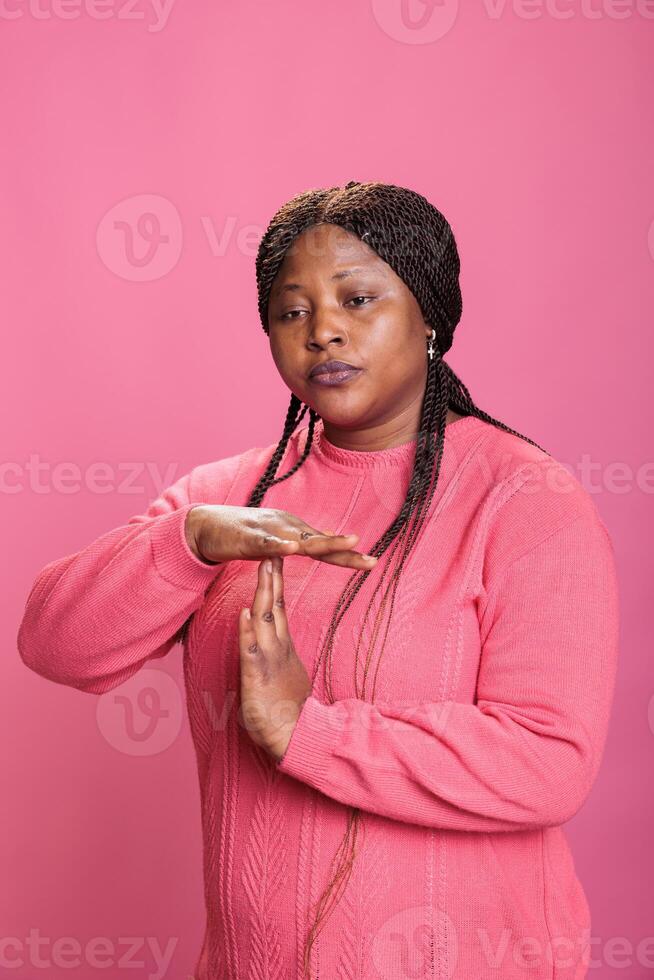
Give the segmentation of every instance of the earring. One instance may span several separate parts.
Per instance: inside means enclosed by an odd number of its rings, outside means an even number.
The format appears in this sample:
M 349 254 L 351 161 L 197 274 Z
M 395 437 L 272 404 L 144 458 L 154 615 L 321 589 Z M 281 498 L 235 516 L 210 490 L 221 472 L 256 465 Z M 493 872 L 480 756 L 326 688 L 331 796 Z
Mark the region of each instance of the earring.
M 434 353 L 433 342 L 436 337 L 436 331 L 432 327 L 432 333 L 429 339 L 428 355 L 431 361 L 433 358 Z

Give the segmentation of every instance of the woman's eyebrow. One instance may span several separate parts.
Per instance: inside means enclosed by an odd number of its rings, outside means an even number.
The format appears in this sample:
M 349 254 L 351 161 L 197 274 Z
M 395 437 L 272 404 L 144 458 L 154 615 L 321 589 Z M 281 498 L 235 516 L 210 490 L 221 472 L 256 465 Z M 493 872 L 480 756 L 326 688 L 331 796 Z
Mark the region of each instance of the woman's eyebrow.
M 361 267 L 355 267 L 353 268 L 339 271 L 329 278 L 332 280 L 339 280 L 362 272 L 371 271 Z M 304 288 L 301 284 L 295 283 L 287 283 L 280 287 L 278 291 L 279 296 L 286 291 L 296 291 Z

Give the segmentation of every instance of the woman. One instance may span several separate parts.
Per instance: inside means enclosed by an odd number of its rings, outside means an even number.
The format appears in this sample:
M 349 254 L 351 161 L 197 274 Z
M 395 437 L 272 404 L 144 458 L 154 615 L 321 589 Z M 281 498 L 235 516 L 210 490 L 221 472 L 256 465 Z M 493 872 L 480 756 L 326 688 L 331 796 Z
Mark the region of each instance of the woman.
M 207 927 L 196 973 L 200 980 L 307 977 L 334 978 L 579 978 L 587 974 L 591 917 L 561 825 L 582 807 L 598 770 L 610 713 L 618 649 L 618 600 L 612 544 L 593 502 L 580 483 L 538 445 L 481 410 L 444 359 L 461 315 L 458 251 L 448 221 L 423 196 L 399 186 L 351 181 L 343 188 L 308 190 L 280 208 L 262 238 L 256 264 L 260 314 L 276 367 L 292 394 L 281 442 L 196 467 L 164 492 L 144 513 L 40 571 L 28 600 L 18 639 L 22 660 L 41 675 L 98 695 L 112 689 L 183 639 L 188 712 L 198 761 L 203 817 Z

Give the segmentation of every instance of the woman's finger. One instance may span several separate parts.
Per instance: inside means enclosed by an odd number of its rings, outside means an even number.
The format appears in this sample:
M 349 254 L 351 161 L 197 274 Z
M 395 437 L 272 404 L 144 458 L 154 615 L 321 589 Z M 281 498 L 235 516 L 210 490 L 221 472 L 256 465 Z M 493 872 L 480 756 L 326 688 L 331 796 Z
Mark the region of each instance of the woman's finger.
M 376 566 L 378 557 L 363 555 L 349 550 L 347 551 L 335 552 L 323 555 L 314 555 L 316 560 L 330 564 L 358 569 L 372 570 Z
M 354 550 L 354 546 L 359 536 L 355 534 L 329 536 L 329 532 L 317 533 L 314 537 L 305 539 L 302 543 L 304 553 L 316 559 L 332 564 L 359 569 L 370 569 L 376 566 L 377 558 L 363 554 Z
M 267 533 L 261 532 L 259 535 L 248 538 L 248 549 L 253 556 L 268 555 L 271 557 L 278 554 L 283 556 L 301 552 L 301 543 L 298 541 L 280 537 L 271 533 Z
M 341 542 L 347 541 L 346 548 L 351 546 L 357 541 L 359 536 L 355 533 L 339 535 L 335 535 L 334 531 L 330 529 L 320 530 L 310 525 L 301 519 L 292 517 L 293 522 L 292 535 L 297 537 L 303 546 L 309 544 L 323 546 L 334 541 Z
M 258 647 L 254 623 L 251 617 L 247 615 L 251 610 L 244 608 L 240 610 L 239 623 L 239 645 L 241 657 L 247 661 L 257 659 L 260 655 L 260 651 Z
M 273 612 L 275 617 L 277 636 L 282 643 L 288 642 L 289 636 L 289 631 L 284 600 L 283 561 L 282 557 L 274 557 L 272 561 L 273 573 L 272 571 L 273 591 Z
M 326 533 L 315 532 L 315 534 L 300 540 L 302 553 L 312 556 L 320 554 L 328 554 L 338 551 L 345 551 L 352 550 L 358 539 L 357 534 L 343 535 L 330 535 Z
M 333 564 L 360 569 L 370 569 L 374 567 L 377 560 L 353 550 L 358 538 L 356 533 L 344 535 L 334 535 L 332 531 L 320 531 L 303 522 L 298 522 L 298 526 L 287 532 L 298 536 L 295 540 L 286 539 L 274 534 L 261 532 L 253 542 L 251 548 L 253 555 L 269 554 L 271 558 L 276 555 L 281 558 L 295 554 L 304 555 Z
M 273 611 L 273 590 L 272 571 L 267 570 L 268 563 L 272 564 L 273 559 L 267 558 L 259 563 L 257 587 L 251 609 L 257 640 L 265 653 L 270 652 L 277 641 L 276 623 Z

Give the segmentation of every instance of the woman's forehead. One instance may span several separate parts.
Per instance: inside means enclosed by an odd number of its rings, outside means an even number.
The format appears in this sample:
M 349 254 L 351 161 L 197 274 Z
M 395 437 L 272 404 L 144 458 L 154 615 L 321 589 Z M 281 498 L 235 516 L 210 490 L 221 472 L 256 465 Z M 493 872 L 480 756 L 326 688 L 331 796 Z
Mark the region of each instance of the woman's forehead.
M 274 281 L 278 290 L 284 282 L 301 274 L 326 276 L 336 279 L 346 278 L 348 273 L 356 272 L 360 273 L 372 271 L 383 272 L 387 266 L 380 256 L 357 236 L 345 230 L 332 225 L 325 231 L 322 226 L 312 234 L 313 228 L 303 231 L 288 248 Z

